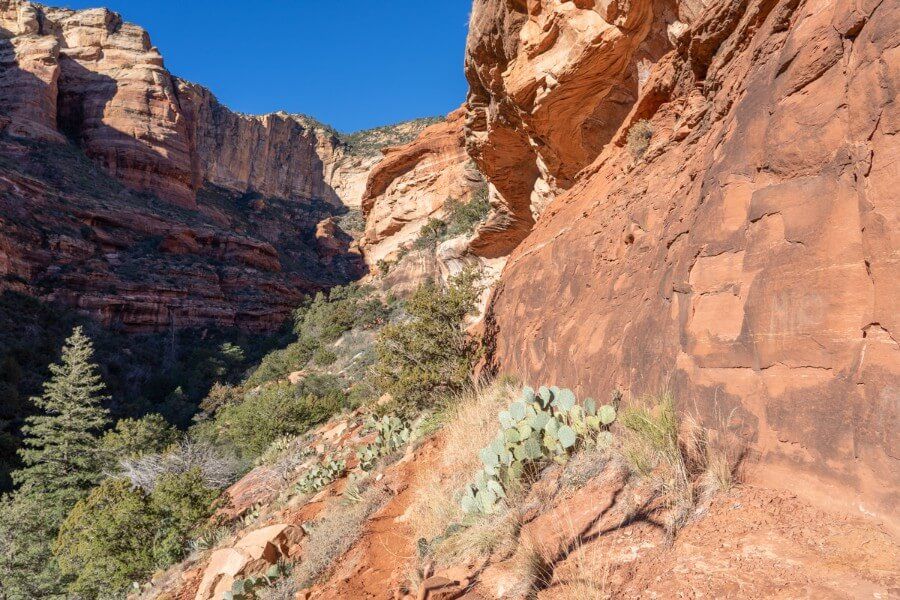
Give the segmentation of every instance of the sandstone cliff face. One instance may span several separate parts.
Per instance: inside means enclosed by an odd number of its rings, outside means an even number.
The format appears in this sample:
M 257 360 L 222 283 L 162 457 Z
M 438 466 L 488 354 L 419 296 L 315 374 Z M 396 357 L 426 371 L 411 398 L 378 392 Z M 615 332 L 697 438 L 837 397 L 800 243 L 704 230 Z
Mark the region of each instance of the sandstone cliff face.
M 570 386 L 592 395 L 607 395 L 615 387 L 639 394 L 669 386 L 685 408 L 710 419 L 731 414 L 731 424 L 752 440 L 760 462 L 750 469 L 752 477 L 859 511 L 892 518 L 900 490 L 900 347 L 898 344 L 900 4 L 851 0 L 722 0 L 668 25 L 674 50 L 653 54 L 673 7 L 663 2 L 632 2 L 615 34 L 599 34 L 596 52 L 616 53 L 614 64 L 596 57 L 582 73 L 554 59 L 540 83 L 521 64 L 532 64 L 561 43 L 583 55 L 571 33 L 609 30 L 579 24 L 588 18 L 613 23 L 599 3 L 476 1 L 469 47 L 471 150 L 500 194 L 512 223 L 504 232 L 511 245 L 531 228 L 528 210 L 533 183 L 542 180 L 572 188 L 554 200 L 511 255 L 488 315 L 492 362 L 498 371 L 521 374 L 526 381 Z M 578 134 L 567 117 L 572 147 L 558 140 L 551 117 L 586 105 L 575 112 L 587 125 L 596 117 L 606 124 L 594 132 L 602 148 Z M 654 135 L 645 154 L 636 161 L 625 148 L 625 132 L 640 118 L 650 119 Z M 653 63 L 644 82 L 634 81 L 633 64 L 643 47 Z M 628 51 L 612 50 L 604 35 L 613 35 Z M 513 86 L 510 78 L 530 75 Z
M 469 167 L 470 161 L 465 150 L 465 138 L 463 126 L 465 114 L 461 109 L 450 114 L 445 121 L 437 123 L 422 131 L 416 139 L 407 144 L 384 150 L 384 157 L 369 174 L 360 206 L 367 222 L 362 245 L 367 263 L 371 265 L 396 253 L 398 249 L 413 242 L 430 217 L 438 215 L 448 197 L 467 202 L 480 181 L 480 176 Z
M 132 189 L 150 192 L 181 207 L 196 208 L 196 192 L 207 183 L 235 192 L 294 199 L 317 198 L 338 206 L 340 198 L 332 183 L 362 180 L 373 162 L 348 160 L 349 153 L 334 131 L 306 117 L 278 113 L 262 116 L 240 115 L 221 105 L 207 89 L 175 78 L 164 67 L 163 60 L 144 29 L 122 21 L 118 14 L 104 9 L 77 11 L 49 8 L 21 0 L 0 0 L 0 113 L 9 117 L 8 133 L 56 143 L 71 139 L 104 169 Z
M 506 255 L 530 231 L 535 219 L 555 195 L 573 185 L 577 172 L 589 164 L 610 140 L 634 103 L 651 65 L 668 50 L 667 27 L 690 19 L 703 0 L 654 2 L 650 0 L 584 0 L 573 2 L 542 0 L 511 2 L 504 0 L 477 0 L 474 4 L 467 47 L 466 72 L 470 84 L 468 134 L 469 152 L 495 188 L 496 215 L 472 246 L 484 256 Z
M 358 278 L 364 269 L 358 250 L 331 217 L 360 204 L 369 170 L 380 161 L 383 145 L 411 140 L 431 121 L 425 119 L 344 136 L 306 116 L 278 113 L 260 116 L 238 114 L 219 103 L 209 90 L 171 76 L 145 30 L 104 9 L 77 11 L 49 8 L 22 0 L 0 0 L 0 136 L 0 186 L 4 211 L 0 217 L 0 289 L 13 288 L 71 305 L 133 331 L 212 324 L 265 330 L 278 324 L 307 292 Z M 79 160 L 82 151 L 94 164 Z
M 20 138 L 0 137 L 0 288 L 16 290 L 83 310 L 105 323 L 137 332 L 186 327 L 235 326 L 250 330 L 273 329 L 299 304 L 304 294 L 358 278 L 362 273 L 362 260 L 350 248 L 349 236 L 333 226 L 329 205 L 312 200 L 245 199 L 220 188 L 205 188 L 199 192 L 194 212 L 130 191 L 98 168 L 72 145 L 29 142 Z

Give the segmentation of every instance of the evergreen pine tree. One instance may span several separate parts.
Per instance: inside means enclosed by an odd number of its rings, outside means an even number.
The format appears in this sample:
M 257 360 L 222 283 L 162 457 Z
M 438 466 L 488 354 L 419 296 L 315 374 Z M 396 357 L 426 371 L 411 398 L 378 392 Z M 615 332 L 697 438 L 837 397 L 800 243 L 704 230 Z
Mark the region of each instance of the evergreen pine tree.
M 81 327 L 76 327 L 63 346 L 61 362 L 50 366 L 51 379 L 45 383 L 43 396 L 31 399 L 41 413 L 27 418 L 22 430 L 26 437 L 19 452 L 23 467 L 11 475 L 18 488 L 15 493 L 2 499 L 0 509 L 0 548 L 0 576 L 7 597 L 12 599 L 61 596 L 64 582 L 60 580 L 58 568 L 51 554 L 51 547 L 60 525 L 68 512 L 102 477 L 102 459 L 97 434 L 107 423 L 107 412 L 102 406 L 105 388 L 93 360 L 93 347 Z

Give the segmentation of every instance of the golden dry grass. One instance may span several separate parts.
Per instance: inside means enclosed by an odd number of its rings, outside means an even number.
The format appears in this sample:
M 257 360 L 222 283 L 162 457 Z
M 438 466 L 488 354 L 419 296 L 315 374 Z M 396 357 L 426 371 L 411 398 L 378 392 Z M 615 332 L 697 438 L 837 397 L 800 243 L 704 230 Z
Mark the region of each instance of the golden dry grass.
M 423 538 L 430 540 L 443 534 L 451 523 L 460 523 L 464 518 L 458 500 L 461 491 L 481 466 L 478 451 L 489 443 L 496 434 L 498 425 L 497 416 L 517 395 L 518 388 L 509 383 L 495 383 L 481 386 L 460 395 L 442 430 L 443 446 L 440 458 L 434 468 L 421 474 L 417 482 L 417 491 L 410 510 L 410 520 L 416 539 Z

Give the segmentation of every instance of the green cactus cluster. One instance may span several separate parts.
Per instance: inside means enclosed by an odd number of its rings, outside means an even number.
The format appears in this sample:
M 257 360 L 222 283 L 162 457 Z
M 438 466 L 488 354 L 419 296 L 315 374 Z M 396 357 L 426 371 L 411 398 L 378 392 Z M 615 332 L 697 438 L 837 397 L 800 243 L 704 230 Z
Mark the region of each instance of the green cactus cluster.
M 251 600 L 257 597 L 256 592 L 262 588 L 271 587 L 275 581 L 288 574 L 288 568 L 279 564 L 274 564 L 268 569 L 264 575 L 242 579 L 237 579 L 233 582 L 232 589 L 223 593 L 223 600 Z
M 295 491 L 302 493 L 314 493 L 319 491 L 343 474 L 346 470 L 346 460 L 342 458 L 337 459 L 332 456 L 326 456 L 321 463 L 307 470 L 295 485 Z
M 370 471 L 380 457 L 393 453 L 406 445 L 412 437 L 412 428 L 405 422 L 394 415 L 385 415 L 379 420 L 372 420 L 368 425 L 370 429 L 377 432 L 377 437 L 372 443 L 361 446 L 357 450 L 357 456 L 360 467 L 363 471 Z
M 590 440 L 602 445 L 608 445 L 612 440 L 609 427 L 616 418 L 616 408 L 612 405 L 598 406 L 595 400 L 588 398 L 581 405 L 577 404 L 575 395 L 571 390 L 542 386 L 537 392 L 526 385 L 520 398 L 499 414 L 500 429 L 493 441 L 478 453 L 484 466 L 475 474 L 473 482 L 467 487 L 461 500 L 461 508 L 467 515 L 496 513 L 512 482 L 518 482 L 545 459 L 563 463 L 580 444 Z

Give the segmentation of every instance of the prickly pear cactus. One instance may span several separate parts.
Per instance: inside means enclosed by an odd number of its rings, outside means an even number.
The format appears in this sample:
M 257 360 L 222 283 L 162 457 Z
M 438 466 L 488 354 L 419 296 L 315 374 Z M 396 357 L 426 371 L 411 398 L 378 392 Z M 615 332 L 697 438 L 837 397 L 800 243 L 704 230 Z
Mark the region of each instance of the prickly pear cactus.
M 616 408 L 610 405 L 599 406 L 591 397 L 579 406 L 572 390 L 541 386 L 537 391 L 526 386 L 520 397 L 497 415 L 500 427 L 494 440 L 478 453 L 483 467 L 475 475 L 473 481 L 464 491 L 459 505 L 466 514 L 492 514 L 498 510 L 510 484 L 519 480 L 525 474 L 534 474 L 542 461 L 552 460 L 562 463 L 582 444 L 589 441 L 604 445 L 611 443 L 611 433 L 607 430 L 616 417 Z
M 380 457 L 393 453 L 406 445 L 412 437 L 412 428 L 405 422 L 393 415 L 385 415 L 382 419 L 370 422 L 368 427 L 377 432 L 377 438 L 370 444 L 364 445 L 357 450 L 357 457 L 362 471 L 370 471 Z
M 327 485 L 342 475 L 346 470 L 346 461 L 343 459 L 336 459 L 331 456 L 327 456 L 320 464 L 311 468 L 305 472 L 295 485 L 295 491 L 302 493 L 314 493 L 319 491 Z

